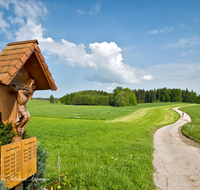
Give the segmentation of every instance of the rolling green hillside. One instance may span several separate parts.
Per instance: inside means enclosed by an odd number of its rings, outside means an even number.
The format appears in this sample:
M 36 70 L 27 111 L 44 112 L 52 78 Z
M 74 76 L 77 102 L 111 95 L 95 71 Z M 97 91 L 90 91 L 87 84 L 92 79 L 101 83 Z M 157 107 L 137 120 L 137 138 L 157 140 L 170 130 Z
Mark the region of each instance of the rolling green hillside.
M 180 117 L 177 113 L 171 110 L 172 107 L 176 107 L 187 104 L 181 103 L 161 103 L 141 104 L 137 106 L 121 107 L 97 106 L 69 106 L 58 104 L 51 104 L 48 102 L 34 100 L 29 102 L 27 107 L 32 117 L 30 122 L 26 128 L 33 136 L 37 136 L 38 141 L 48 149 L 49 156 L 48 160 L 49 166 L 46 178 L 49 179 L 48 183 L 58 179 L 58 168 L 57 170 L 58 155 L 61 159 L 61 171 L 67 171 L 72 189 L 154 189 L 152 173 L 153 174 L 152 156 L 153 150 L 153 134 L 155 130 L 162 126 L 175 122 Z

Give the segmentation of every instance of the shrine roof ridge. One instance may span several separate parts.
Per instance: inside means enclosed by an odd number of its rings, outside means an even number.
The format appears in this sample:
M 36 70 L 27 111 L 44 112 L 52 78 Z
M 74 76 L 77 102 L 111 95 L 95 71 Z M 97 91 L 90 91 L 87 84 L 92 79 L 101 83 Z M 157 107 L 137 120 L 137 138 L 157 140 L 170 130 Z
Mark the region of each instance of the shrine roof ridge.
M 39 47 L 38 46 L 39 42 L 35 39 L 31 40 L 15 42 L 8 43 L 7 45 L 0 54 L 0 83 L 7 85 L 9 85 L 18 73 L 22 68 L 24 66 L 29 70 L 29 74 L 31 78 L 35 79 L 38 85 L 38 89 L 36 90 L 47 90 L 45 89 L 57 90 L 54 79 L 53 80 L 52 75 L 49 70 L 44 58 Z M 43 80 L 44 81 L 40 81 L 40 78 L 42 74 Z M 28 69 L 29 65 L 32 68 Z M 37 68 L 33 67 L 37 65 Z M 40 73 L 40 76 L 38 76 L 38 73 Z M 44 84 L 41 83 L 43 82 Z

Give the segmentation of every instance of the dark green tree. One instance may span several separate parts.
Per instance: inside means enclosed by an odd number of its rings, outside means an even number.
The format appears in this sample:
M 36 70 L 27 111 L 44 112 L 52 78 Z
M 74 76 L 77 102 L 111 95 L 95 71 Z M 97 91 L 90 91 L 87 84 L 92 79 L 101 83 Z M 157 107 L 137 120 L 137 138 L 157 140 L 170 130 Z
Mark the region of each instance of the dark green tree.
M 55 96 L 51 95 L 49 101 L 50 103 L 54 103 L 54 97 Z

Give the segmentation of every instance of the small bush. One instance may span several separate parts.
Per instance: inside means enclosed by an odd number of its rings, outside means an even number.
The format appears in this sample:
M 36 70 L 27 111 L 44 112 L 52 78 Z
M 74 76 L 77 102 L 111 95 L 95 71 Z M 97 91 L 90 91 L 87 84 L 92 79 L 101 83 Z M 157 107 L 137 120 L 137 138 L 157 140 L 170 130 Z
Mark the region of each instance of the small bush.
M 1 146 L 11 143 L 12 138 L 15 134 L 12 130 L 12 123 L 7 123 L 6 125 L 2 123 L 0 125 L 0 159 L 1 157 Z M 1 181 L 0 182 L 0 190 L 4 190 L 9 189 L 5 187 L 5 182 Z M 1 166 L 0 168 L 0 174 L 1 172 Z
M 0 190 L 7 190 L 9 189 L 5 186 L 5 182 L 1 181 L 0 182 Z
M 48 186 L 47 185 L 47 189 L 50 190 L 53 188 L 53 190 L 65 190 L 71 187 L 70 185 L 70 181 L 67 176 L 67 172 L 61 172 L 60 175 L 60 185 L 59 182 L 55 180 L 51 185 L 50 187 Z

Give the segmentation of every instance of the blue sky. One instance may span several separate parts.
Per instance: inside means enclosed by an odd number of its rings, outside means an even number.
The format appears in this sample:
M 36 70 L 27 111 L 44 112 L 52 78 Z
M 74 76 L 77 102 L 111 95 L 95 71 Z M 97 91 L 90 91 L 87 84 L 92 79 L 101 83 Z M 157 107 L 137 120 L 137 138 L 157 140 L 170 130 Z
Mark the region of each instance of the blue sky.
M 177 88 L 193 90 L 199 94 L 200 72 L 200 0 L 154 0 L 150 1 L 146 0 L 135 1 L 131 0 L 63 0 L 43 0 L 39 1 L 35 0 L 0 0 L 0 51 L 5 47 L 7 43 L 17 41 L 34 39 L 38 39 L 40 48 L 44 56 L 58 88 L 55 92 L 49 91 L 39 91 L 35 92 L 34 97 L 48 97 L 52 94 L 56 97 L 60 97 L 68 93 L 83 90 L 103 90 L 111 93 L 118 86 L 127 87 L 131 89 L 146 89 L 161 88 L 165 87 L 170 88 Z

